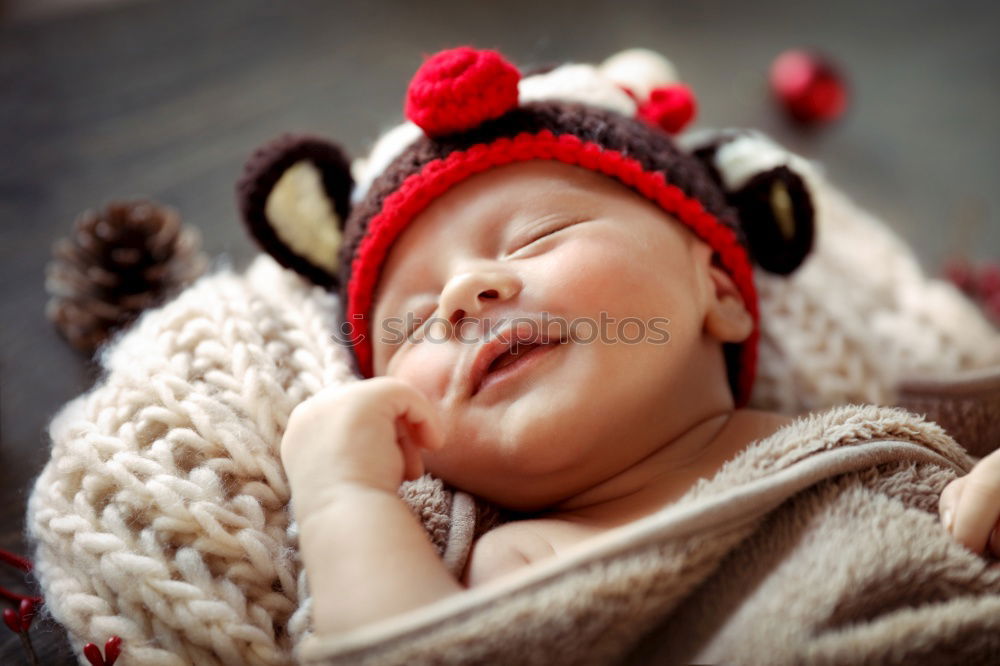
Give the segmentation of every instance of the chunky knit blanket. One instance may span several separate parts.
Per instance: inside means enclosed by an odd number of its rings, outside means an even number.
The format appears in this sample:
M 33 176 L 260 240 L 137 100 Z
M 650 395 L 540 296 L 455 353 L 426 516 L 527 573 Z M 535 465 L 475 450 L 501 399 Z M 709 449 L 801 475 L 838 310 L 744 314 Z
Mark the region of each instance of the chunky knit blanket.
M 287 507 L 289 493 L 277 453 L 281 436 L 292 408 L 327 385 L 351 380 L 346 358 L 334 339 L 335 298 L 261 256 L 242 274 L 222 265 L 168 304 L 147 314 L 100 353 L 103 375 L 90 391 L 67 404 L 50 423 L 51 455 L 29 498 L 27 528 L 48 612 L 66 628 L 76 647 L 117 635 L 123 638 L 122 665 L 290 664 L 311 635 L 308 584 L 296 550 L 296 533 Z M 978 456 L 1000 441 L 991 367 L 1000 364 L 998 333 L 949 284 L 924 278 L 909 250 L 878 221 L 830 187 L 817 171 L 813 185 L 819 228 L 815 255 L 789 280 L 758 275 L 763 326 L 760 371 L 751 404 L 794 414 L 850 402 L 921 404 Z M 453 571 L 461 565 L 472 540 L 499 520 L 495 511 L 427 476 L 399 489 Z M 911 459 L 895 471 L 927 484 L 912 518 L 903 493 L 875 497 L 888 530 L 894 514 L 907 524 L 936 530 L 928 512 L 933 491 L 967 463 L 939 432 L 933 434 L 938 459 Z M 942 557 L 927 566 L 938 582 L 917 588 L 925 602 L 949 600 L 969 575 L 985 584 L 994 579 L 940 540 L 932 546 Z M 835 498 L 793 515 L 837 518 L 838 488 L 851 497 L 896 483 L 870 466 L 845 488 L 833 481 L 805 494 Z M 828 629 L 879 610 L 831 601 Z M 772 542 L 773 567 L 781 568 L 780 554 L 791 548 L 789 532 L 776 530 L 758 544 L 763 558 Z M 881 571 L 886 559 L 854 560 L 845 577 Z M 816 548 L 831 543 L 818 535 L 844 533 L 805 530 L 796 548 Z M 727 533 L 727 539 L 750 538 L 760 520 L 776 520 L 762 514 Z M 723 552 L 711 549 L 684 564 L 706 570 Z M 638 634 L 639 624 L 618 638 L 608 637 L 619 651 Z M 609 566 L 625 573 L 640 550 Z M 699 541 L 675 541 L 673 548 L 695 551 Z M 735 604 L 727 616 L 734 623 L 745 617 Z M 592 565 L 580 562 L 581 582 Z M 951 377 L 979 373 L 956 384 Z M 730 635 L 749 640 L 740 629 Z

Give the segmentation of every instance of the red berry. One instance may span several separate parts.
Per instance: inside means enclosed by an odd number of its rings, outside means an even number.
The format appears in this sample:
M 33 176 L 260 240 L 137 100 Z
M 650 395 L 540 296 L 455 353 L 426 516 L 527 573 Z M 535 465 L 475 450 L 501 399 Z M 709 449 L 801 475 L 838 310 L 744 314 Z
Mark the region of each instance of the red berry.
M 99 647 L 93 643 L 86 643 L 83 648 L 83 653 L 92 666 L 106 666 L 106 663 L 102 655 Z
M 486 121 L 500 116 L 518 105 L 518 85 L 520 78 L 518 70 L 495 51 L 461 47 L 439 52 L 424 62 L 410 83 L 404 109 L 406 117 L 423 129 L 428 136 L 439 136 L 474 128 Z
M 846 110 L 848 96 L 845 82 L 831 62 L 818 54 L 803 50 L 788 50 L 779 55 L 772 64 L 770 72 L 771 90 L 790 117 L 799 123 L 817 125 L 831 122 Z
M 31 599 L 22 599 L 19 606 L 20 624 L 22 631 L 28 631 L 34 618 L 35 604 Z
M 5 623 L 14 633 L 21 633 L 21 619 L 18 613 L 13 609 L 8 608 L 3 610 L 3 618 Z
M 122 639 L 118 636 L 112 636 L 105 642 L 105 666 L 113 666 L 120 654 Z
M 697 106 L 694 94 L 687 86 L 678 84 L 654 88 L 650 94 L 648 101 L 641 105 L 638 111 L 640 117 L 672 134 L 678 133 L 694 118 Z

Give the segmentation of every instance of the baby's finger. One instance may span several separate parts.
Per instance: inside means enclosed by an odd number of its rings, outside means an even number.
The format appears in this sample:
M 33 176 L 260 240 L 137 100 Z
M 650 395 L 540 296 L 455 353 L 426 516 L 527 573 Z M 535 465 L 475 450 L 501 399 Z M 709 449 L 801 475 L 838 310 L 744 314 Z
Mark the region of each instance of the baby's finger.
M 990 535 L 1000 516 L 1000 484 L 989 468 L 977 466 L 965 479 L 960 490 L 960 494 L 954 507 L 954 524 L 952 532 L 956 539 L 974 552 L 983 553 L 987 545 Z
M 410 423 L 411 431 L 418 446 L 425 448 L 430 451 L 434 451 L 443 447 L 444 443 L 444 439 L 439 426 L 435 423 L 427 421 Z
M 411 480 L 416 479 L 423 475 L 424 471 L 423 461 L 420 455 L 420 449 L 416 444 L 410 431 L 411 427 L 404 418 L 401 417 L 396 420 L 397 438 L 404 462 L 403 480 Z
M 431 401 L 418 390 L 412 386 L 410 390 L 402 392 L 404 404 L 399 405 L 399 413 L 410 425 L 416 426 L 409 431 L 416 445 L 431 450 L 438 450 L 443 444 L 443 437 L 440 416 Z
M 988 548 L 994 558 L 1000 559 L 1000 521 L 998 521 L 991 534 Z
M 943 525 L 949 532 L 953 531 L 955 515 L 955 511 L 960 499 L 962 488 L 967 477 L 962 476 L 948 483 L 943 490 L 939 498 L 939 508 L 940 518 Z

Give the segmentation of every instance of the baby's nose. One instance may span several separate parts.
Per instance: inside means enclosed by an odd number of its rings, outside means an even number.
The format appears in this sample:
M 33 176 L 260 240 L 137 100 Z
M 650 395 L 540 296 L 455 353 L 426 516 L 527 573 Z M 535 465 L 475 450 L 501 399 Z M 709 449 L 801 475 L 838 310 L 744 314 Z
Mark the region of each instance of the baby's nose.
M 479 293 L 478 298 L 480 301 L 497 299 L 500 295 L 496 289 L 488 289 Z M 450 319 L 453 324 L 457 323 L 466 317 L 466 311 L 461 308 L 454 311 Z
M 449 280 L 442 292 L 440 305 L 442 316 L 447 318 L 453 324 L 469 316 L 479 316 L 490 302 L 509 299 L 519 293 L 522 287 L 520 279 L 512 273 L 505 271 L 478 271 L 458 274 Z

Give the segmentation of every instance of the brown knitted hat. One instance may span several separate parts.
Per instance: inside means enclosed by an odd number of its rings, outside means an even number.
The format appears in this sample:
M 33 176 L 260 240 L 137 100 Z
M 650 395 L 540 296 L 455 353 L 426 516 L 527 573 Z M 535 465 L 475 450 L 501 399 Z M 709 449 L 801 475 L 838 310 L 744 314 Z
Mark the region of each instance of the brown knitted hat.
M 242 213 L 254 236 L 281 264 L 296 270 L 315 283 L 339 289 L 343 338 L 360 377 L 371 377 L 370 309 L 382 266 L 395 239 L 432 200 L 470 176 L 504 164 L 535 159 L 554 160 L 604 173 L 660 205 L 714 249 L 721 265 L 730 274 L 755 322 L 754 331 L 744 343 L 726 346 L 727 365 L 736 402 L 743 406 L 749 397 L 755 365 L 758 315 L 751 260 L 774 273 L 789 273 L 803 261 L 812 243 L 812 208 L 804 180 L 785 164 L 740 177 L 739 188 L 726 188 L 728 175 L 715 158 L 721 145 L 747 133 L 716 133 L 683 151 L 672 138 L 694 116 L 694 97 L 685 85 L 653 85 L 627 73 L 642 69 L 672 72 L 670 64 L 649 52 L 626 52 L 608 60 L 600 69 L 570 64 L 524 78 L 496 52 L 461 47 L 429 57 L 411 82 L 405 107 L 409 122 L 385 134 L 367 162 L 354 167 L 368 176 L 357 188 L 343 150 L 325 140 L 307 136 L 286 136 L 264 147 L 251 158 L 238 187 Z

